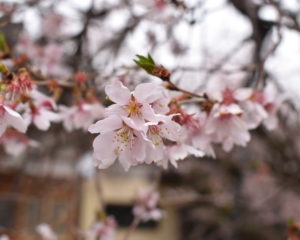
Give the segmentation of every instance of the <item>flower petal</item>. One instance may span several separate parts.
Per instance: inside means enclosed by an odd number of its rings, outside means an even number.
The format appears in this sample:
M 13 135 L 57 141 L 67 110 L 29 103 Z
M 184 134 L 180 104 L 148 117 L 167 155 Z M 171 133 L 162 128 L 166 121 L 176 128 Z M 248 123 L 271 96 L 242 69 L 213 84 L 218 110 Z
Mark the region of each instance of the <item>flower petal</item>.
M 177 123 L 176 122 L 171 120 L 172 119 L 167 118 L 166 122 L 161 125 L 160 126 L 161 130 L 160 135 L 163 137 L 168 139 L 172 141 L 177 141 L 179 139 L 181 130 L 181 126 Z
M 125 151 L 122 151 L 119 155 L 119 161 L 125 170 L 126 171 L 128 171 L 131 166 L 133 165 L 131 159 L 132 161 L 132 155 L 129 147 L 128 147 L 123 150 Z
M 148 104 L 143 104 L 143 106 L 141 108 L 142 117 L 147 120 L 154 123 L 158 123 L 160 121 L 160 117 L 163 115 L 155 114 L 155 113 L 151 106 Z
M 233 94 L 235 99 L 239 101 L 243 101 L 247 100 L 251 97 L 253 93 L 253 89 L 249 88 L 241 88 L 236 90 L 235 90 Z
M 127 116 L 128 116 L 128 112 L 125 112 L 127 111 L 123 109 L 125 108 L 121 108 L 123 107 L 117 104 L 112 104 L 114 105 L 111 105 L 104 110 L 104 116 L 107 117 L 112 115 Z
M 5 117 L 8 124 L 13 127 L 19 131 L 23 133 L 25 133 L 27 129 L 27 125 L 24 120 L 19 113 L 13 110 L 6 106 L 3 106 L 6 111 Z
M 115 147 L 113 143 L 114 133 L 112 132 L 107 132 L 109 133 L 102 134 L 96 137 L 93 143 L 94 152 L 94 156 L 98 161 L 97 163 L 99 168 L 106 168 L 113 164 L 116 158 L 116 153 L 115 155 L 114 147 Z
M 33 117 L 33 121 L 37 128 L 44 131 L 48 130 L 50 126 L 50 122 L 49 119 L 46 118 L 41 115 L 36 115 Z
M 129 127 L 138 131 L 142 131 L 142 132 L 146 133 L 146 132 L 148 128 L 146 125 L 144 120 L 139 117 L 135 118 L 122 117 L 122 119 Z
M 134 97 L 136 98 L 138 102 L 143 103 L 150 103 L 155 101 L 162 97 L 162 89 L 155 84 L 153 83 L 142 83 L 144 84 L 140 84 L 136 87 L 134 92 L 133 93 Z
M 123 85 L 121 81 L 117 80 L 114 80 L 112 83 L 106 86 L 105 91 L 108 97 L 114 102 L 118 104 L 123 105 L 127 104 L 130 98 L 131 94 L 128 88 Z
M 145 159 L 146 155 L 146 151 L 145 153 L 146 147 L 145 142 L 141 134 L 137 132 L 135 132 L 136 137 L 135 138 L 134 144 L 132 150 L 132 154 L 134 158 L 135 158 L 138 163 L 143 163 Z
M 90 126 L 88 129 L 89 132 L 94 133 L 101 133 L 103 134 L 108 132 L 113 131 L 117 129 L 122 127 L 123 124 L 121 118 L 113 115 L 102 120 L 100 120 L 94 124 L 90 125 Z

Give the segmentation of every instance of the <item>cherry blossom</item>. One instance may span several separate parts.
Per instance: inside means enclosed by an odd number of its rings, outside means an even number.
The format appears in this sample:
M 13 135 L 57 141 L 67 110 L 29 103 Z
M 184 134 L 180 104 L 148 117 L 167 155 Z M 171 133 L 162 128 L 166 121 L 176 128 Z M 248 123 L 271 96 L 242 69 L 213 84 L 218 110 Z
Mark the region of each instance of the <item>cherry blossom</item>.
M 265 88 L 263 92 L 264 94 L 263 104 L 264 108 L 268 114 L 268 116 L 263 122 L 264 126 L 269 130 L 272 130 L 276 128 L 278 124 L 277 111 L 278 113 L 279 108 L 284 100 L 286 99 L 286 96 L 278 94 L 278 91 L 274 84 L 270 83 L 268 83 Z
M 177 162 L 178 160 L 182 160 L 189 156 L 189 155 L 193 155 L 197 157 L 202 157 L 206 154 L 204 152 L 199 150 L 192 146 L 184 143 L 175 143 L 177 144 L 168 147 L 167 150 L 167 155 L 170 161 L 174 167 L 178 167 Z M 167 163 L 166 162 L 162 162 L 162 166 L 167 167 Z
M 167 167 L 169 162 L 177 168 L 177 161 L 184 159 L 190 155 L 198 157 L 208 156 L 215 157 L 212 143 L 221 143 L 224 150 L 228 152 L 232 149 L 234 145 L 245 146 L 250 140 L 249 130 L 255 128 L 268 118 L 267 103 L 264 96 L 263 101 L 259 98 L 259 92 L 249 88 L 242 88 L 234 89 L 226 88 L 220 92 L 220 98 L 216 101 L 210 100 L 209 107 L 202 111 L 196 110 L 192 114 L 171 103 L 172 111 L 169 107 L 171 100 L 165 90 L 151 83 L 138 85 L 132 93 L 119 80 L 115 80 L 111 84 L 107 85 L 105 90 L 109 99 L 115 103 L 105 109 L 105 118 L 90 126 L 89 131 L 93 133 L 100 133 L 93 143 L 94 155 L 100 168 L 106 168 L 113 164 L 117 158 L 126 170 L 131 166 L 143 163 L 155 163 L 160 166 Z
M 200 143 L 200 138 L 198 141 L 198 144 L 194 144 L 193 141 L 195 141 L 195 137 L 191 134 L 196 134 L 199 139 L 201 135 L 200 127 L 196 121 L 197 120 L 193 119 L 191 115 L 186 114 L 184 115 L 185 121 L 180 131 L 179 136 L 180 136 L 175 143 L 176 144 L 172 144 L 167 147 L 167 156 L 173 166 L 177 167 L 177 161 L 185 159 L 188 155 L 193 155 L 197 157 L 203 157 L 205 154 L 203 146 L 200 146 L 199 141 Z M 162 164 L 165 167 L 167 167 L 166 162 L 165 160 Z M 208 141 L 210 141 L 208 137 L 204 138 Z
M 48 224 L 44 223 L 39 224 L 36 228 L 36 232 L 45 240 L 56 240 L 58 239 L 57 235 Z
M 28 126 L 32 123 L 39 129 L 44 131 L 48 130 L 51 124 L 51 122 L 58 122 L 61 120 L 60 116 L 56 113 L 54 111 L 57 107 L 55 101 L 51 98 L 42 93 L 35 89 L 31 93 L 32 102 L 29 104 L 29 108 L 25 106 L 25 112 L 23 115 Z
M 97 164 L 99 168 L 106 168 L 113 164 L 117 157 L 125 170 L 129 170 L 130 166 L 136 165 L 139 163 L 143 163 L 146 156 L 145 153 L 145 147 L 147 140 L 142 133 L 132 128 L 124 122 L 120 116 L 112 115 L 90 126 L 88 130 L 92 133 L 100 133 L 100 135 L 96 137 L 93 143 L 94 152 L 94 156 L 97 160 Z M 127 123 L 130 122 L 126 118 Z
M 132 127 L 137 130 L 147 131 L 147 126 L 146 128 L 145 121 L 156 123 L 160 122 L 159 121 L 159 116 L 155 114 L 154 110 L 151 106 L 151 103 L 153 103 L 162 97 L 163 93 L 162 89 L 158 86 L 152 83 L 146 83 L 138 85 L 135 90 L 131 93 L 128 88 L 123 85 L 121 81 L 115 80 L 110 84 L 106 86 L 105 91 L 110 100 L 115 103 L 106 109 L 106 116 L 114 115 L 118 115 L 127 120 L 132 122 Z
M 48 45 L 44 48 L 41 48 L 38 52 L 36 58 L 35 56 L 36 61 L 39 61 L 39 64 L 41 69 L 44 74 L 51 75 L 62 75 L 65 71 L 62 66 L 62 62 L 63 58 L 64 50 L 61 45 L 60 45 L 53 43 Z
M 161 121 L 157 124 L 152 124 L 150 123 L 146 125 L 148 125 L 147 138 L 151 141 L 146 143 L 146 157 L 145 162 L 149 164 L 149 163 L 154 162 L 158 163 L 167 161 L 165 158 L 167 157 L 166 153 L 165 155 L 166 147 L 164 144 L 164 140 L 167 140 L 175 142 L 179 140 L 181 131 L 181 128 L 179 124 L 172 120 L 173 115 L 170 115 L 160 119 L 163 121 Z
M 24 134 L 11 129 L 6 131 L 2 137 L 0 137 L 0 144 L 2 144 L 5 152 L 10 155 L 16 157 L 17 157 L 24 153 L 28 148 L 29 147 L 36 147 L 40 144 L 36 141 L 32 140 L 29 138 Z
M 90 240 L 113 240 L 115 239 L 116 231 L 117 224 L 114 218 L 110 216 L 103 220 L 104 221 L 94 223 L 85 233 L 85 236 Z
M 52 40 L 53 39 L 57 38 L 61 32 L 61 28 L 64 20 L 63 16 L 58 14 L 58 13 L 53 12 L 50 12 L 46 13 L 42 20 L 42 26 L 43 34 L 48 38 Z
M 63 125 L 64 127 L 67 131 L 71 131 L 75 129 L 81 129 L 86 131 L 91 124 L 96 120 L 103 117 L 104 111 L 104 109 L 101 104 L 97 102 L 91 103 L 86 102 L 82 100 L 79 104 L 69 107 L 61 105 L 59 107 L 59 113 L 63 121 Z
M 239 105 L 235 104 L 225 105 L 215 104 L 207 120 L 206 126 L 205 130 L 206 134 L 211 135 L 213 142 L 221 143 L 224 150 L 228 152 L 232 149 L 234 145 L 246 146 L 246 145 L 250 140 L 250 134 L 248 130 L 248 127 L 246 123 L 242 118 L 243 111 Z
M 257 91 L 253 92 L 252 96 L 248 100 L 241 103 L 240 102 L 240 106 L 244 109 L 243 119 L 247 122 L 249 129 L 254 129 L 258 127 L 261 123 L 263 121 L 267 119 L 268 118 L 268 114 L 264 107 L 262 102 L 261 101 L 263 97 L 263 94 Z
M 191 155 L 198 157 L 215 157 L 213 143 L 221 144 L 225 151 L 231 151 L 234 145 L 245 146 L 250 140 L 250 130 L 257 128 L 260 124 L 264 124 L 269 130 L 274 129 L 277 123 L 277 111 L 282 101 L 273 85 L 267 85 L 264 90 L 241 87 L 234 88 L 224 85 L 222 89 L 215 89 L 210 97 L 207 93 L 199 94 L 196 89 L 194 94 L 181 89 L 170 81 L 171 72 L 166 69 L 161 65 L 157 65 L 149 54 L 146 58 L 139 55 L 135 62 L 149 73 L 167 82 L 162 86 L 156 83 L 144 83 L 136 85 L 135 89 L 131 92 L 125 85 L 125 77 L 117 78 L 105 86 L 105 93 L 112 104 L 105 109 L 88 83 L 92 75 L 79 71 L 71 76 L 72 83 L 69 78 L 63 82 L 64 87 L 72 89 L 73 104 L 68 106 L 62 105 L 57 106 L 56 101 L 63 90 L 56 80 L 48 79 L 40 86 L 47 86 L 47 92 L 51 92 L 53 97 L 49 97 L 43 93 L 35 86 L 38 82 L 31 77 L 40 74 L 24 68 L 15 73 L 8 74 L 13 66 L 12 62 L 8 67 L 2 63 L 3 80 L 1 78 L 0 132 L 2 137 L 7 127 L 13 127 L 24 133 L 31 123 L 44 132 L 48 130 L 53 122 L 61 122 L 67 131 L 71 131 L 79 129 L 93 133 L 98 134 L 93 143 L 94 157 L 99 168 L 106 168 L 110 166 L 118 159 L 125 170 L 140 164 L 155 164 L 166 167 L 171 163 L 176 168 L 179 161 Z M 21 39 L 19 45 L 19 52 L 28 53 L 34 62 L 39 62 L 39 67 L 43 74 L 58 76 L 62 58 L 62 49 L 53 41 L 44 46 L 36 44 L 24 35 Z M 9 154 L 9 146 L 13 143 L 18 144 L 18 138 L 7 138 L 2 143 Z M 49 16 L 49 23 L 43 22 L 47 25 L 60 20 L 58 16 Z M 27 145 L 20 141 L 18 146 L 22 149 Z M 158 4 L 164 4 L 164 1 L 157 1 Z M 163 73 L 168 73 L 168 77 L 164 77 Z M 160 74 L 156 72 L 159 68 Z
M 208 156 L 215 157 L 215 153 L 212 144 L 212 140 L 211 135 L 207 135 L 205 129 L 207 121 L 208 116 L 206 112 L 202 112 L 202 113 L 197 114 L 192 118 L 196 121 L 188 124 L 187 123 L 188 129 L 188 133 L 191 139 L 192 144 L 195 148 L 200 150 L 204 152 L 206 156 Z
M 24 34 L 21 37 L 18 44 L 17 49 L 19 53 L 24 54 L 30 58 L 36 66 L 40 69 L 43 74 L 47 75 L 51 75 L 58 76 L 66 73 L 66 69 L 64 69 L 62 63 L 64 52 L 64 50 L 62 46 L 54 42 L 49 44 L 45 46 L 40 46 L 34 43 L 28 36 Z
M 105 168 L 113 164 L 117 157 L 124 168 L 127 170 L 132 166 L 143 163 L 159 162 L 165 157 L 163 139 L 167 139 L 175 142 L 179 135 L 180 127 L 177 123 L 172 120 L 172 116 L 166 116 L 155 112 L 152 106 L 159 105 L 159 101 L 163 105 L 166 100 L 165 92 L 161 88 L 151 83 L 137 85 L 136 90 L 131 93 L 120 81 L 116 80 L 106 87 L 106 92 L 108 96 L 115 104 L 108 107 L 105 111 L 106 118 L 97 122 L 89 127 L 90 133 L 101 133 L 93 142 L 95 157 L 98 161 L 99 168 Z M 164 107 L 159 109 L 159 112 L 164 111 Z
M 154 220 L 156 221 L 161 219 L 163 214 L 161 210 L 158 207 L 159 193 L 151 189 L 145 188 L 141 188 L 143 189 L 139 189 L 137 197 L 136 204 L 133 209 L 133 214 L 137 217 L 143 221 Z
M 5 131 L 8 127 L 12 127 L 23 133 L 25 133 L 27 129 L 27 125 L 25 121 L 20 114 L 8 106 L 3 104 L 0 104 L 0 137 L 2 136 Z

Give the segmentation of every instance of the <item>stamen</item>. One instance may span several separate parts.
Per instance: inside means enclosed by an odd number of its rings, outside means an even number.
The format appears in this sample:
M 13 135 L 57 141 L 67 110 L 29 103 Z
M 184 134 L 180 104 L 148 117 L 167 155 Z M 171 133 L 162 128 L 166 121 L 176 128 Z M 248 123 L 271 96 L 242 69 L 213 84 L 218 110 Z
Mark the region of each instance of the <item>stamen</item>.
M 140 103 L 138 103 L 133 95 L 131 95 L 131 98 L 129 104 L 125 106 L 125 110 L 129 113 L 129 117 L 135 117 L 133 118 L 140 117 L 142 116 L 141 110 L 141 107 L 144 106 Z

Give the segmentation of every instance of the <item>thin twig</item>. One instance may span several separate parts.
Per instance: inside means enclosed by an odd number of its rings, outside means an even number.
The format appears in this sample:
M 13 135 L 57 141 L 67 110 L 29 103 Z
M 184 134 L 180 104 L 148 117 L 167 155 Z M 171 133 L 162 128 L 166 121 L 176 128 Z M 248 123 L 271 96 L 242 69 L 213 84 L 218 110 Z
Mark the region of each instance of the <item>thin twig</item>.
M 132 222 L 125 235 L 123 240 L 129 240 L 130 235 L 134 232 L 139 224 L 141 219 L 139 217 L 135 217 Z

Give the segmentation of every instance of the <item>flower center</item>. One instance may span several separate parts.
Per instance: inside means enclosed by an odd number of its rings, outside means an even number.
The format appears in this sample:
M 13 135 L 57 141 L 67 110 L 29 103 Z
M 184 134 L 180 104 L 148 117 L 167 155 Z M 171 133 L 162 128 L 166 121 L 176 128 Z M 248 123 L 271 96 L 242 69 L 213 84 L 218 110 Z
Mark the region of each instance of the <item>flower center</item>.
M 161 136 L 159 135 L 160 131 L 159 127 L 155 125 L 151 126 L 149 126 L 148 138 L 152 141 L 153 144 L 157 146 L 161 144 L 162 142 Z
M 141 117 L 142 115 L 141 111 L 141 107 L 144 106 L 140 103 L 138 103 L 133 95 L 131 95 L 131 98 L 128 104 L 127 106 L 126 104 L 126 110 L 128 113 L 130 118 L 131 117 Z
M 233 115 L 231 113 L 225 112 L 221 112 L 220 115 L 219 119 L 222 120 L 227 120 L 231 119 Z
M 223 102 L 225 105 L 229 105 L 236 102 L 235 101 L 233 94 L 233 91 L 227 88 L 223 91 Z

